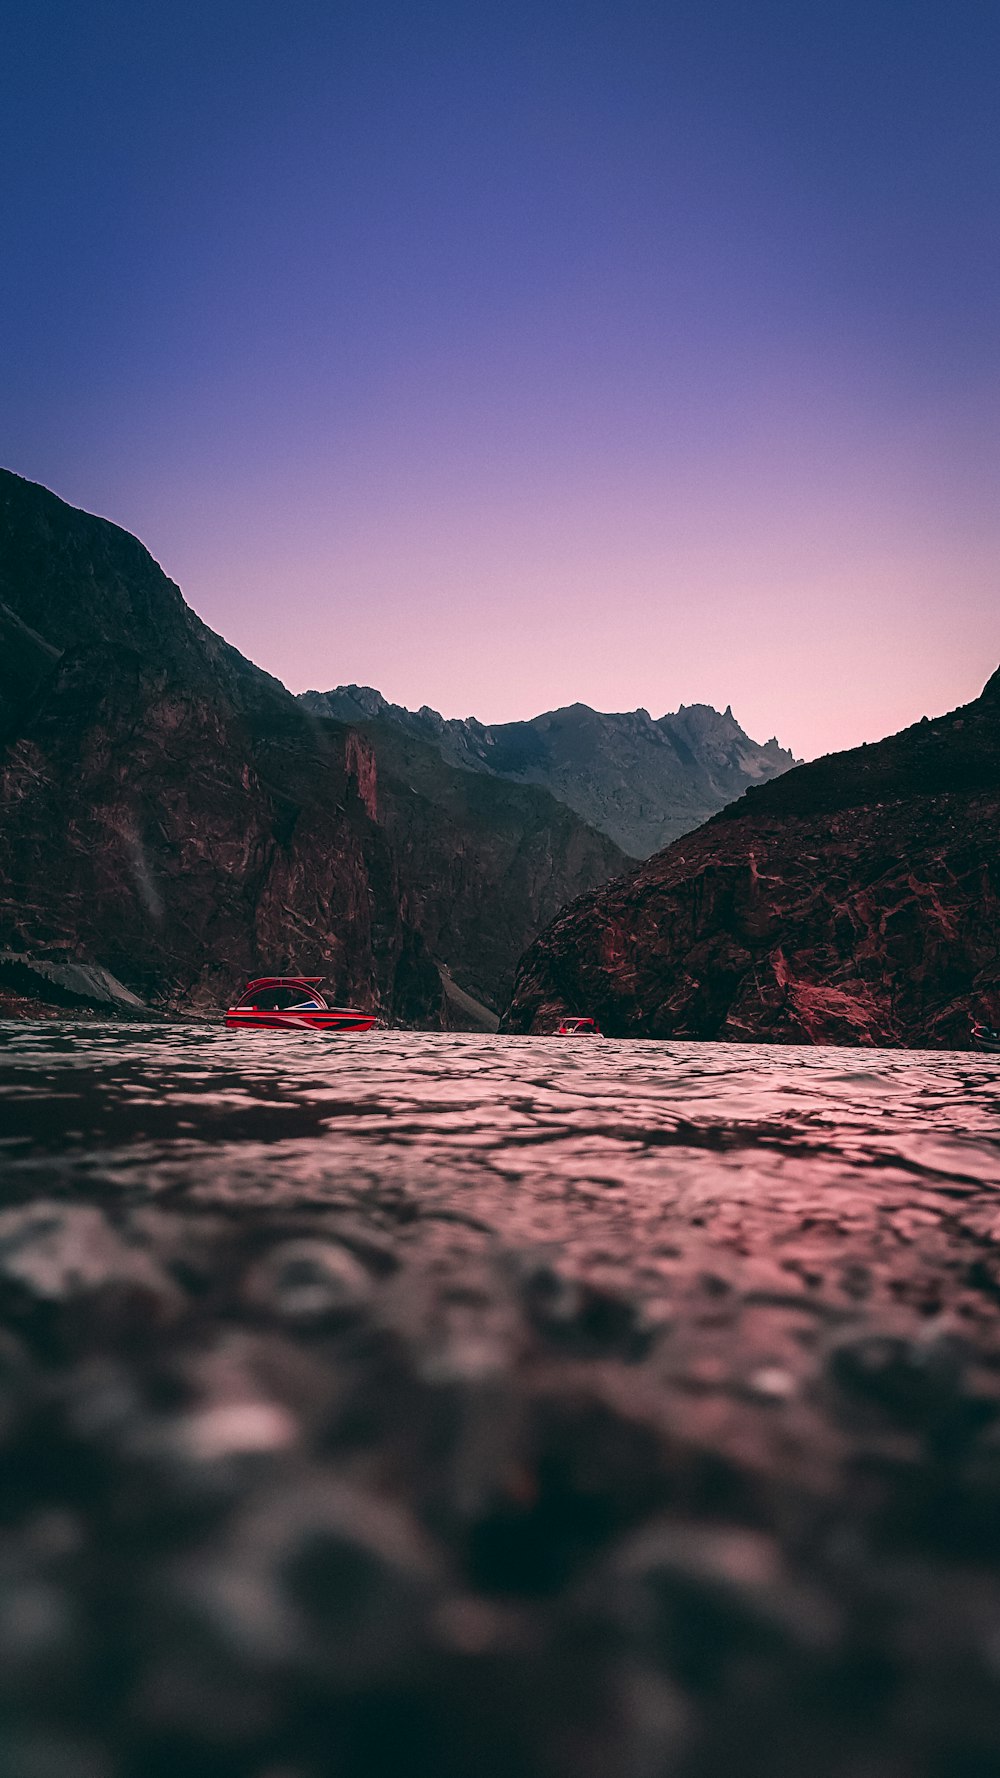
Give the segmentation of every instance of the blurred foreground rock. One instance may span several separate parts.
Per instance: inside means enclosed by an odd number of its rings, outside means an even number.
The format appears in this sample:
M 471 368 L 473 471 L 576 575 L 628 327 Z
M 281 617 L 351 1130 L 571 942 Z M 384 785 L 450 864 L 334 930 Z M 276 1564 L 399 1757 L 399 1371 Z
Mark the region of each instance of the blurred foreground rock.
M 875 1229 L 842 1212 L 821 1234 L 802 1216 L 798 1241 L 762 1208 L 729 1225 L 666 1227 L 640 1282 L 618 1253 L 584 1270 L 553 1243 L 514 1245 L 458 1195 L 450 1210 L 396 1190 L 339 1208 L 201 1208 L 48 1197 L 0 1212 L 0 1520 L 0 1766 L 5 1778 L 411 1778 L 661 1778 L 988 1778 L 1000 1761 L 1000 1279 L 971 1191 L 909 1227 L 890 1204 Z

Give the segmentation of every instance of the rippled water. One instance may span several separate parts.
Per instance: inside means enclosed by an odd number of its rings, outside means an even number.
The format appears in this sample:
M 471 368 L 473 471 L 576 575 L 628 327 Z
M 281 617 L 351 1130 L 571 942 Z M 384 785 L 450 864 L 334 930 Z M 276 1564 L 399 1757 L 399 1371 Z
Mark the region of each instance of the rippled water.
M 1000 1066 L 995 1058 L 970 1054 L 390 1033 L 324 1038 L 312 1033 L 233 1033 L 211 1026 L 102 1026 L 84 1024 L 6 1025 L 0 1050 L 0 1167 L 20 1192 L 71 1182 L 206 1202 L 330 1202 L 393 1190 L 525 1237 L 567 1241 L 595 1222 L 614 1225 L 619 1259 L 635 1254 L 649 1221 L 727 1222 L 745 1205 L 784 1220 L 812 1210 L 867 1222 L 879 1203 L 920 1206 L 931 1198 L 982 1204 L 1000 1184 Z
M 0 1025 L 0 1769 L 24 1778 L 374 1778 L 406 1770 L 448 1778 L 804 1778 L 984 1778 L 1000 1759 L 1000 1059 L 956 1054 L 385 1033 L 348 1037 L 82 1023 Z

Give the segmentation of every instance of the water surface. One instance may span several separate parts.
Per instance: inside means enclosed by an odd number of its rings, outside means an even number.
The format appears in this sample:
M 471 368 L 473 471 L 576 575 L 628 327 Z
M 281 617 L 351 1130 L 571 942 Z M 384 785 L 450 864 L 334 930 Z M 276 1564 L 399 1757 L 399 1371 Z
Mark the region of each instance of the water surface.
M 622 1191 L 629 1198 L 658 1190 L 667 1204 L 688 1205 L 690 1192 L 725 1201 L 796 1179 L 803 1190 L 908 1179 L 915 1193 L 949 1176 L 994 1187 L 1000 1180 L 1000 1066 L 997 1059 L 973 1054 L 380 1032 L 331 1038 L 312 1033 L 231 1033 L 217 1026 L 105 1026 L 82 1023 L 0 1025 L 0 1115 L 7 1177 L 100 1178 L 154 1194 L 169 1187 L 211 1197 L 249 1191 L 270 1199 L 395 1182 L 406 1189 L 493 1194 L 516 1215 L 517 1190 L 544 1198 L 578 1188 Z
M 979 1778 L 1000 1768 L 1000 1075 L 997 1058 L 961 1054 L 390 1033 L 335 1037 L 82 1022 L 0 1026 L 0 1769 L 32 1778 L 374 1778 L 401 1771 L 461 1778 L 897 1778 Z

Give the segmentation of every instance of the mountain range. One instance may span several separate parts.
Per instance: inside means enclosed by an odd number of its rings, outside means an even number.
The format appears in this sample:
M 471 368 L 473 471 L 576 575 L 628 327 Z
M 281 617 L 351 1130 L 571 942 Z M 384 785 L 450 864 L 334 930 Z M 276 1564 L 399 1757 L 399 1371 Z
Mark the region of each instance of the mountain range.
M 326 692 L 306 691 L 301 700 L 311 711 L 348 722 L 374 724 L 373 738 L 391 729 L 434 746 L 447 763 L 469 771 L 545 789 L 632 858 L 642 859 L 699 825 L 750 787 L 788 771 L 797 761 L 774 738 L 763 744 L 751 740 L 728 708 L 723 714 L 706 704 L 692 704 L 654 720 L 646 710 L 606 714 L 581 703 L 546 712 L 527 721 L 488 725 L 474 718 L 446 719 L 426 705 L 415 712 L 387 701 L 377 689 L 347 684 Z
M 970 1015 L 1000 1025 L 1000 673 L 971 704 L 872 745 L 799 766 L 773 741 L 759 748 L 731 717 L 697 704 L 655 721 L 644 711 L 609 716 L 577 704 L 518 724 L 488 725 L 393 707 L 368 687 L 295 696 L 208 629 L 135 537 L 7 471 L 0 471 L 0 992 L 75 1005 L 208 1013 L 258 972 L 320 974 L 334 994 L 409 1025 L 491 1027 L 514 987 L 503 1029 L 544 1032 L 564 1012 L 595 1013 L 611 1035 L 951 1046 L 967 1042 Z M 681 834 L 638 865 L 654 833 Z
M 754 790 L 620 880 L 574 902 L 539 936 L 522 961 L 505 1027 L 513 1032 L 546 1031 L 565 1013 L 590 1013 L 610 1035 L 930 1047 L 968 1047 L 971 1018 L 1000 1027 L 1000 670 L 977 699 L 937 719 L 922 721 L 885 740 L 816 760 Z
M 435 746 L 405 735 L 378 750 L 358 727 L 314 713 L 202 623 L 139 541 L 113 524 L 70 507 L 44 488 L 0 470 L 0 989 L 76 1005 L 96 1003 L 202 1012 L 220 1007 L 254 974 L 294 972 L 323 975 L 334 996 L 416 1025 L 491 1023 L 508 995 L 517 956 L 564 902 L 623 870 L 628 861 L 615 845 L 537 785 L 506 783 L 447 764 Z

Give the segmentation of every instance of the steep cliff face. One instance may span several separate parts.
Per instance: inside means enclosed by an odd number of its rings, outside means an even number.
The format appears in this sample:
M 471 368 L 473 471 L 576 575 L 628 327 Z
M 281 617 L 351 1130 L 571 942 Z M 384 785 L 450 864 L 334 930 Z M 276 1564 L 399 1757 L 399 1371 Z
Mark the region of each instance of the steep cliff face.
M 613 841 L 630 858 L 644 858 L 679 835 L 692 830 L 751 785 L 771 779 L 795 765 L 792 754 L 773 739 L 762 745 L 748 738 L 728 707 L 723 714 L 706 705 L 690 705 L 655 720 L 644 710 L 607 715 L 581 703 L 545 713 L 527 722 L 486 725 L 473 718 L 447 720 L 425 705 L 417 713 L 390 703 L 374 688 L 352 685 L 301 695 L 308 709 L 351 722 L 373 720 L 433 745 L 447 763 L 509 781 L 540 786 Z
M 625 860 L 547 795 L 483 781 L 484 795 L 466 793 L 453 781 L 470 779 L 431 754 L 422 764 L 392 755 L 383 784 L 372 738 L 341 722 L 321 720 L 201 623 L 137 539 L 7 472 L 0 472 L 0 954 L 97 964 L 156 1007 L 218 1007 L 252 973 L 293 970 L 323 975 L 336 997 L 378 1007 L 390 1017 L 433 1025 L 446 1016 L 439 962 L 452 967 L 459 987 L 495 1004 L 506 994 L 518 954 L 567 896 L 600 883 Z
M 506 1026 L 513 1031 L 546 1030 L 563 1011 L 595 1013 L 609 1034 L 819 1043 L 962 1046 L 968 1043 L 970 1012 L 1000 1025 L 1000 672 L 975 702 L 933 722 L 924 721 L 887 740 L 805 765 L 744 798 L 622 880 L 566 909 L 523 957 Z
M 498 1012 L 509 998 L 517 959 L 530 939 L 573 897 L 625 870 L 631 862 L 611 842 L 540 788 L 497 780 L 445 763 L 433 746 L 384 723 L 370 723 L 357 732 L 377 762 L 377 818 L 390 843 L 406 893 L 408 910 L 428 949 L 464 989 Z
M 0 479 L 0 617 L 19 654 L 3 647 L 0 700 L 0 947 L 12 952 L 81 958 L 102 964 L 132 990 L 156 1005 L 217 1006 L 254 971 L 296 969 L 324 974 L 336 994 L 408 1019 L 435 1019 L 440 1007 L 440 980 L 405 909 L 390 846 L 365 805 L 366 778 L 374 769 L 369 748 L 343 729 L 321 736 L 288 693 L 201 624 L 140 543 L 116 527 L 68 507 L 46 491 L 5 472 Z

